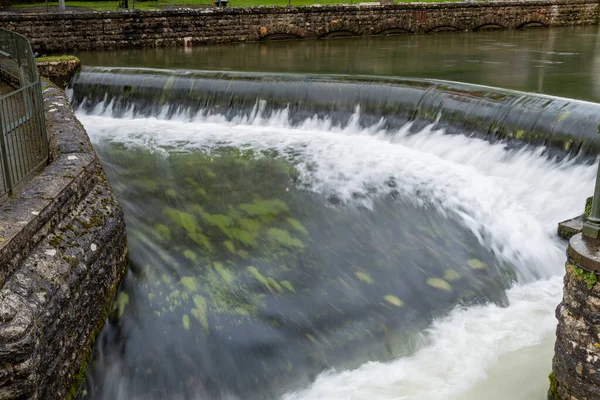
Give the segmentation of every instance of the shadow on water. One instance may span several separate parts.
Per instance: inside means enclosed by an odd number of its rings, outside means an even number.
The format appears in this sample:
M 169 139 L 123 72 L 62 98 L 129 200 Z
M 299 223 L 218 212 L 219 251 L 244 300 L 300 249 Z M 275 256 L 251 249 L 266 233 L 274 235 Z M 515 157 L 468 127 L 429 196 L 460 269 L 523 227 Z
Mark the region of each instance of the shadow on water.
M 469 230 L 452 217 L 392 194 L 370 203 L 343 203 L 340 199 L 299 189 L 295 183 L 297 170 L 275 152 L 258 152 L 221 146 L 205 152 L 149 151 L 104 141 L 95 146 L 126 213 L 129 238 L 131 269 L 98 344 L 95 359 L 88 375 L 85 398 L 102 399 L 233 398 L 251 399 L 272 398 L 309 382 L 322 370 L 334 367 L 355 367 L 369 360 L 385 360 L 411 353 L 423 343 L 420 333 L 432 320 L 456 306 L 487 302 L 506 304 L 505 289 L 516 277 L 511 266 L 497 261 Z M 397 184 L 392 178 L 385 183 L 392 188 Z

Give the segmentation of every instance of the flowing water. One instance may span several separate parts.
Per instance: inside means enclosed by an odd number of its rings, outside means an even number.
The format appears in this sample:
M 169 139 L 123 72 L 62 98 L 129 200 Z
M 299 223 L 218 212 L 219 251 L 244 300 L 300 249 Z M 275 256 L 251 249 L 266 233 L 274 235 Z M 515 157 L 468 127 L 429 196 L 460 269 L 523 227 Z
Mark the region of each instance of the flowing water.
M 587 157 L 555 157 L 543 147 L 523 147 L 510 142 L 484 140 L 471 129 L 449 133 L 452 124 L 440 124 L 451 105 L 440 108 L 432 121 L 373 117 L 378 111 L 364 98 L 375 82 L 358 83 L 359 103 L 342 113 L 344 83 L 316 84 L 332 110 L 322 114 L 311 109 L 310 95 L 286 91 L 286 102 L 265 84 L 264 91 L 248 103 L 245 83 L 221 77 L 192 76 L 193 86 L 225 82 L 223 92 L 213 91 L 208 99 L 177 91 L 177 72 L 164 68 L 262 70 L 264 66 L 249 54 L 279 54 L 268 67 L 277 72 L 332 72 L 336 57 L 358 67 L 343 72 L 433 77 L 530 90 L 539 77 L 499 82 L 485 62 L 464 64 L 478 73 L 461 75 L 453 68 L 447 71 L 439 65 L 447 53 L 411 58 L 409 64 L 379 62 L 376 54 L 404 48 L 449 49 L 441 43 L 453 43 L 457 65 L 481 52 L 472 43 L 488 43 L 488 59 L 504 60 L 508 52 L 520 60 L 526 72 L 555 77 L 554 84 L 538 87 L 546 93 L 588 100 L 600 99 L 592 85 L 596 28 L 405 37 L 326 42 L 276 43 L 194 49 L 189 55 L 174 49 L 140 53 L 83 55 L 84 63 L 92 65 L 163 68 L 139 73 L 168 77 L 158 91 L 142 84 L 147 77 L 135 78 L 117 94 L 110 88 L 123 77 L 118 70 L 86 70 L 73 82 L 73 102 L 125 210 L 132 266 L 101 336 L 88 375 L 83 398 L 102 399 L 523 399 L 545 399 L 556 323 L 553 312 L 561 297 L 565 242 L 556 237 L 556 223 L 580 213 L 593 188 L 596 169 Z M 582 68 L 577 78 L 531 57 L 531 43 L 542 44 L 540 57 L 559 58 Z M 371 64 L 340 56 L 363 46 L 375 56 Z M 581 83 L 559 86 L 559 78 Z M 249 57 L 240 69 L 239 53 Z M 596 105 L 579 103 L 584 111 Z M 524 72 L 512 68 L 516 79 Z M 393 81 L 377 82 L 395 88 Z M 136 64 L 136 54 L 146 56 Z

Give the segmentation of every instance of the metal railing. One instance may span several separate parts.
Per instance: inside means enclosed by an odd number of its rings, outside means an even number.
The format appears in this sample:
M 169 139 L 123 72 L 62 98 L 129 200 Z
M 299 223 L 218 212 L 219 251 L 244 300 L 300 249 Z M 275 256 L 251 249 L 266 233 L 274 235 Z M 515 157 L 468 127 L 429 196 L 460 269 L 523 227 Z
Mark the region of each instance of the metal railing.
M 44 108 L 42 96 L 41 84 L 35 61 L 35 57 L 29 42 L 25 37 L 10 31 L 0 28 L 0 202 L 6 200 L 19 186 L 23 184 L 43 166 L 48 163 L 48 144 L 45 126 Z

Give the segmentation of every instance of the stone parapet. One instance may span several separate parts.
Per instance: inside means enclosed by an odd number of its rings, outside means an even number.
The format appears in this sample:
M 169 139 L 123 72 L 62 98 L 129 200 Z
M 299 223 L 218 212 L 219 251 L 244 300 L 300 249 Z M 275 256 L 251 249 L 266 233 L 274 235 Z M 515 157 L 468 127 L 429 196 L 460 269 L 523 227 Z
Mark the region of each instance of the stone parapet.
M 200 44 L 283 39 L 322 38 L 458 31 L 473 31 L 495 29 L 511 29 L 546 26 L 590 25 L 598 22 L 598 2 L 590 0 L 551 0 L 539 1 L 412 3 L 373 6 L 345 5 L 294 7 L 275 7 L 184 9 L 153 11 L 121 11 L 76 13 L 0 14 L 0 26 L 21 33 L 30 39 L 35 50 L 44 53 L 107 49 L 121 49 L 141 47 L 190 46 Z

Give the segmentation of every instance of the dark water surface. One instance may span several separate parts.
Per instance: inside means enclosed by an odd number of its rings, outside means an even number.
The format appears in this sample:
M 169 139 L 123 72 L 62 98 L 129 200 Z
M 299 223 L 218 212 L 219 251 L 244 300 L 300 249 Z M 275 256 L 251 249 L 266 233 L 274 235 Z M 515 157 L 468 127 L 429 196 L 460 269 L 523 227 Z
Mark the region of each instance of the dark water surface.
M 400 36 L 310 41 L 294 41 L 205 46 L 188 49 L 154 49 L 82 53 L 77 54 L 84 65 L 97 66 L 146 67 L 171 69 L 220 70 L 274 72 L 381 75 L 441 79 L 466 82 L 592 101 L 600 101 L 600 38 L 597 26 L 472 33 Z

